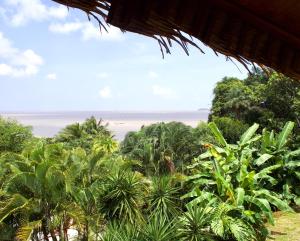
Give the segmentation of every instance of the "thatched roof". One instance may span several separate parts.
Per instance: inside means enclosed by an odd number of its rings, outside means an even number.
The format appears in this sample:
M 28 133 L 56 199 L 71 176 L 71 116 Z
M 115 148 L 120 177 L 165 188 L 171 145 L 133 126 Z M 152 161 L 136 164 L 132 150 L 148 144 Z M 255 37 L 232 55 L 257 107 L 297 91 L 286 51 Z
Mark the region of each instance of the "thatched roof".
M 159 41 L 162 51 L 169 53 L 172 41 L 180 44 L 188 54 L 187 43 L 195 45 L 193 39 L 187 38 L 187 34 L 198 39 L 216 51 L 235 58 L 243 63 L 255 63 L 272 68 L 296 79 L 300 79 L 300 0 L 273 0 L 269 1 L 257 0 L 88 0 L 53 0 L 65 5 L 81 9 L 101 23 L 99 17 L 103 16 L 106 22 L 124 30 L 138 33 L 155 38 Z

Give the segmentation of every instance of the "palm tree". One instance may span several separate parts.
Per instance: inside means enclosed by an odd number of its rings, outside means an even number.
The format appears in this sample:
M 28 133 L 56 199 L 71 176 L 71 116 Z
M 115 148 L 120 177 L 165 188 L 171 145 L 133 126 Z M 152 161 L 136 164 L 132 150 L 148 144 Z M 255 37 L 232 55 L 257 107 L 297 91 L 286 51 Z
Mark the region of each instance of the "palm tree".
M 49 240 L 48 236 L 50 235 L 52 240 L 56 241 L 59 234 L 62 241 L 66 236 L 66 228 L 76 223 L 80 225 L 81 209 L 70 201 L 68 190 L 70 187 L 72 178 L 71 173 L 66 170 L 64 164 L 68 155 L 60 144 L 45 145 L 44 143 L 38 143 L 36 147 L 31 152 L 27 150 L 22 157 L 23 162 L 17 161 L 10 163 L 10 169 L 11 175 L 3 184 L 5 195 L 7 197 L 6 204 L 1 208 L 0 215 L 0 222 L 5 220 L 8 217 L 14 216 L 18 214 L 20 218 L 18 222 L 18 230 L 17 235 L 20 240 L 26 240 L 32 237 L 36 239 L 40 229 L 45 240 Z

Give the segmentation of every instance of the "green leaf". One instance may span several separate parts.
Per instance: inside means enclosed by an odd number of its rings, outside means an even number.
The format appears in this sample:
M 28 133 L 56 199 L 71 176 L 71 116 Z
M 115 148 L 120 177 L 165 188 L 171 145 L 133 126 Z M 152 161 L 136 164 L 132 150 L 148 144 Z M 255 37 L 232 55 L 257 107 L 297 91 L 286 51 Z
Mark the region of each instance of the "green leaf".
M 191 175 L 193 176 L 188 176 L 186 179 L 186 181 L 191 180 L 200 179 L 210 177 L 210 174 L 208 173 L 198 173 L 200 174 Z
M 238 206 L 239 206 L 243 205 L 245 193 L 245 190 L 244 189 L 239 187 L 239 188 L 236 189 L 236 194 L 237 192 L 236 197 L 236 202 Z
M 265 214 L 268 219 L 268 221 L 272 224 L 274 224 L 274 221 L 271 208 L 269 203 L 267 199 L 261 198 L 252 197 L 248 196 L 245 196 L 245 199 L 246 201 L 251 203 L 258 207 L 261 211 L 261 212 Z
M 300 156 L 300 149 L 297 149 L 297 150 L 289 152 L 287 155 L 288 157 L 293 156 L 291 157 Z
M 268 154 L 264 154 L 262 155 L 258 158 L 255 160 L 254 159 L 254 164 L 259 166 L 266 162 L 268 160 L 274 156 L 269 154 Z
M 180 198 L 181 200 L 186 198 L 197 197 L 201 194 L 201 190 L 200 192 L 199 188 L 194 188 L 192 191 L 187 193 Z
M 300 197 L 296 197 L 298 198 L 294 198 L 294 201 L 296 205 L 300 206 Z
M 286 123 L 283 129 L 279 135 L 277 143 L 277 148 L 280 149 L 287 143 L 289 135 L 290 135 L 294 127 L 294 122 L 289 121 L 289 122 Z
M 208 152 L 202 153 L 199 157 L 199 159 L 206 159 L 212 156 L 211 152 L 210 151 L 206 151 Z
M 295 171 L 295 174 L 300 181 L 300 172 Z
M 40 228 L 42 224 L 42 220 L 38 220 L 26 224 L 21 227 L 18 231 L 16 235 L 17 239 L 21 241 L 29 241 L 31 240 L 31 236 L 34 230 L 35 229 Z
M 279 182 L 276 179 L 268 175 L 268 174 L 272 173 L 272 171 L 281 167 L 281 165 L 279 164 L 277 165 L 273 165 L 265 168 L 260 171 L 259 173 L 255 174 L 254 178 L 257 182 L 260 179 L 266 179 L 273 185 L 277 184 Z
M 210 122 L 208 125 L 210 129 L 214 135 L 219 144 L 221 144 L 223 146 L 227 146 L 227 143 L 221 132 L 218 128 L 217 126 L 214 122 Z
M 259 125 L 255 123 L 255 124 L 252 125 L 242 136 L 240 140 L 240 145 L 245 145 L 252 137 L 256 132 L 259 127 Z
M 264 197 L 271 203 L 279 209 L 283 211 L 293 211 L 293 209 L 289 207 L 288 203 L 284 201 L 281 200 L 273 194 L 267 190 L 261 190 L 259 191 L 255 191 L 255 194 L 258 196 L 262 196 Z
M 16 194 L 4 202 L 0 203 L 2 207 L 0 209 L 0 222 L 1 222 L 7 217 L 12 214 L 17 212 L 22 209 L 28 204 L 28 200 L 22 196 L 18 194 Z
M 203 201 L 213 202 L 216 198 L 214 194 L 209 192 L 201 191 L 200 195 L 185 205 L 188 207 L 191 207 L 199 204 L 200 203 L 205 202 Z
M 286 163 L 286 166 L 289 167 L 300 167 L 300 161 L 298 160 L 294 161 L 290 161 Z

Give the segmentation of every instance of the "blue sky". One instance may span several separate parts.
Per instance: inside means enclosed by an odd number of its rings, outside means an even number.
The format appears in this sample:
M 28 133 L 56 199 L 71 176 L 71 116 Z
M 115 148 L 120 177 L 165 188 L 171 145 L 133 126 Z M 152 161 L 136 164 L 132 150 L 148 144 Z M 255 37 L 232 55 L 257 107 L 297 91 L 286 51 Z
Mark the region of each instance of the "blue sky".
M 200 108 L 209 108 L 213 96 L 212 92 L 215 84 L 225 76 L 232 76 L 243 78 L 247 75 L 246 70 L 240 66 L 241 73 L 232 62 L 228 61 L 222 56 L 217 57 L 210 49 L 202 46 L 206 53 L 202 54 L 196 49 L 190 46 L 190 56 L 186 56 L 183 50 L 176 46 L 171 49 L 173 55 L 166 55 L 163 60 L 156 40 L 132 33 L 121 33 L 117 28 L 110 28 L 109 34 L 100 32 L 95 22 L 89 22 L 86 15 L 77 10 L 65 8 L 49 0 L 1 0 L 0 7 L 0 111 L 42 111 L 107 110 L 127 111 L 196 110 Z

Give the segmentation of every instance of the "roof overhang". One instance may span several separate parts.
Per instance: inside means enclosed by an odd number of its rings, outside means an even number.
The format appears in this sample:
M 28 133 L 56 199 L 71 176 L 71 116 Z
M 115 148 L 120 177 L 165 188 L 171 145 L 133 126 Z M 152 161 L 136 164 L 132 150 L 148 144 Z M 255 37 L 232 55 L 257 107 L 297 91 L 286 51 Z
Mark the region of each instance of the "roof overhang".
M 300 0 L 274 0 L 270 1 L 254 0 L 133 0 L 93 0 L 89 1 L 77 0 L 53 0 L 68 6 L 79 8 L 99 21 L 103 25 L 99 17 L 103 17 L 106 22 L 120 28 L 125 31 L 129 31 L 145 35 L 157 39 L 163 52 L 169 53 L 172 41 L 180 44 L 188 54 L 187 44 L 197 45 L 188 35 L 198 39 L 216 51 L 238 60 L 243 63 L 254 63 L 272 68 L 293 78 L 300 79 Z

